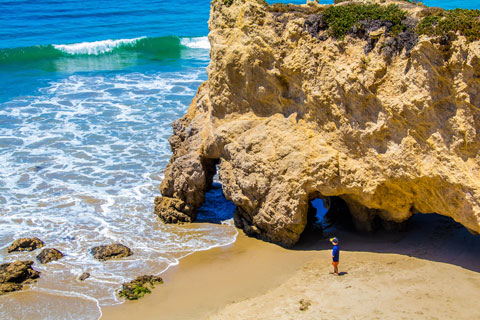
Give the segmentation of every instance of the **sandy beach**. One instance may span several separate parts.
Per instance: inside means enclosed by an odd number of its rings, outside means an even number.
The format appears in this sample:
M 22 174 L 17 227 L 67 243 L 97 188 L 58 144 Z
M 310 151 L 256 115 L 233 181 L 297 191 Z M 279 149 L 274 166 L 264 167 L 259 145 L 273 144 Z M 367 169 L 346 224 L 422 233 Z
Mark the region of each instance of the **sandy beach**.
M 319 253 L 312 251 L 295 251 L 285 249 L 273 244 L 247 237 L 241 230 L 235 243 L 227 247 L 221 247 L 195 253 L 181 260 L 178 265 L 167 270 L 162 276 L 164 284 L 157 286 L 152 293 L 137 301 L 127 301 L 122 305 L 104 308 L 102 319 L 129 319 L 136 317 L 147 319 L 200 319 L 220 310 L 227 305 L 266 293 L 269 289 L 277 287 L 287 280 L 308 261 L 314 258 Z
M 129 319 L 133 317 L 145 319 L 412 319 L 472 319 L 479 318 L 478 300 L 480 296 L 480 238 L 469 234 L 466 229 L 447 218 L 436 215 L 417 215 L 412 220 L 407 232 L 393 233 L 357 234 L 343 230 L 327 229 L 322 237 L 319 233 L 311 233 L 295 248 L 290 250 L 247 237 L 241 232 L 233 245 L 193 254 L 163 274 L 165 284 L 157 287 L 152 294 L 138 301 L 129 301 L 119 306 L 104 308 L 102 319 Z M 330 254 L 331 247 L 326 238 L 334 233 L 341 239 L 341 251 L 340 277 L 331 275 Z

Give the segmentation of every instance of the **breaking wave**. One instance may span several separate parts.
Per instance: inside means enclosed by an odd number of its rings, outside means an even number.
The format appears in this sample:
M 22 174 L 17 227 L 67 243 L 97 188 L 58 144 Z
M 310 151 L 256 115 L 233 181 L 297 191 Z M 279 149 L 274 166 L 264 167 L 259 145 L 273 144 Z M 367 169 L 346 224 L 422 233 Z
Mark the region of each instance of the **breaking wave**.
M 156 37 L 150 38 L 146 37 L 142 37 L 130 39 L 121 39 L 113 40 L 109 39 L 100 41 L 75 43 L 71 44 L 57 44 L 15 48 L 10 48 L 0 49 L 0 64 L 6 64 L 49 59 L 56 59 L 64 57 L 98 56 L 109 54 L 120 54 L 137 53 L 155 56 L 157 58 L 174 58 L 179 57 L 182 51 L 191 50 L 208 50 L 210 45 L 207 37 L 187 37 L 167 36 L 165 37 Z

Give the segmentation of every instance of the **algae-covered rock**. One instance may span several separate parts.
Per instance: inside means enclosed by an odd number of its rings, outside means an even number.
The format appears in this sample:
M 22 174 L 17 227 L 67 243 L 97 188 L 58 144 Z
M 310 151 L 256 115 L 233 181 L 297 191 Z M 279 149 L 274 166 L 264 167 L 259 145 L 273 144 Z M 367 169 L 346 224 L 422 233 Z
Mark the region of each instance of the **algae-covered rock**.
M 129 300 L 136 300 L 142 297 L 146 294 L 151 293 L 151 289 L 155 288 L 155 284 L 159 284 L 163 283 L 163 279 L 158 276 L 147 275 L 143 275 L 145 276 L 140 276 L 129 282 L 122 284 L 122 288 L 119 292 L 119 295 Z

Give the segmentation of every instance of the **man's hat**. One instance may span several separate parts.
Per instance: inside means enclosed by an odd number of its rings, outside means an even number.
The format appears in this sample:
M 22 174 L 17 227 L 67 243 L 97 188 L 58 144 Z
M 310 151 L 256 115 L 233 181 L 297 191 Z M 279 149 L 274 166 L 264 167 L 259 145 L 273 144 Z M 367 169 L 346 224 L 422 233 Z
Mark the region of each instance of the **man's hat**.
M 333 244 L 338 244 L 339 241 L 338 240 L 336 237 L 332 237 L 334 238 L 330 238 L 330 242 L 335 243 Z

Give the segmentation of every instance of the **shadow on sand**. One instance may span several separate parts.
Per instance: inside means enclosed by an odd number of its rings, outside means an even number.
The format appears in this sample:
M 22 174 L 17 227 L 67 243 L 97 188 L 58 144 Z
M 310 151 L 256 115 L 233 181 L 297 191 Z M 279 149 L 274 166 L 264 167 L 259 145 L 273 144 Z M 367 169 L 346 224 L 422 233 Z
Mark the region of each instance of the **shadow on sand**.
M 395 232 L 379 231 L 369 234 L 348 231 L 340 227 L 330 227 L 322 231 L 318 228 L 314 228 L 301 237 L 301 241 L 292 249 L 297 250 L 327 250 L 332 248 L 328 238 L 335 236 L 339 238 L 341 251 L 354 251 L 395 254 L 399 254 L 427 260 L 446 263 L 459 266 L 480 273 L 480 236 L 471 235 L 468 230 L 448 217 L 435 214 L 416 214 L 410 220 L 408 230 L 401 232 Z

